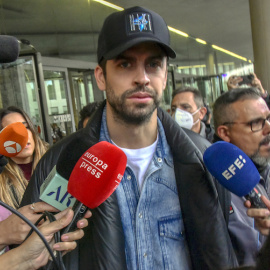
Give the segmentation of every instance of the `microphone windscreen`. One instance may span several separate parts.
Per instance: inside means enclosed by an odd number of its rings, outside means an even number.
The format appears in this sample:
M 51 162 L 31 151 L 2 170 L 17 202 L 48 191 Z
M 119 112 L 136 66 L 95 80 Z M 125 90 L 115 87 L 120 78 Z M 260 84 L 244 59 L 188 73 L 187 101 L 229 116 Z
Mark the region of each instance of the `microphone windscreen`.
M 16 61 L 19 55 L 19 43 L 17 39 L 15 37 L 11 36 L 4 35 L 0 35 L 0 64 L 5 63 L 10 63 Z
M 81 138 L 79 139 L 75 138 L 68 144 L 67 144 L 59 156 L 56 166 L 56 170 L 60 176 L 67 180 L 68 180 L 76 164 L 80 158 L 91 145 L 95 144 L 91 141 L 84 140 Z
M 102 141 L 89 148 L 77 162 L 70 176 L 68 184 L 68 192 L 87 207 L 92 209 L 98 206 L 108 198 L 114 191 L 120 183 L 124 174 L 126 168 L 127 158 L 124 152 L 117 147 L 105 141 Z
M 13 157 L 19 154 L 25 147 L 28 141 L 28 132 L 24 124 L 20 122 L 17 122 L 10 124 L 4 128 L 0 131 L 0 154 L 5 156 L 8 157 Z
M 236 146 L 227 142 L 221 141 L 213 144 L 208 148 L 206 150 L 203 157 L 204 161 L 206 167 L 209 171 L 219 182 L 223 186 L 233 193 L 241 197 L 246 195 L 257 185 L 260 180 L 260 175 L 257 169 L 251 159 L 240 149 Z

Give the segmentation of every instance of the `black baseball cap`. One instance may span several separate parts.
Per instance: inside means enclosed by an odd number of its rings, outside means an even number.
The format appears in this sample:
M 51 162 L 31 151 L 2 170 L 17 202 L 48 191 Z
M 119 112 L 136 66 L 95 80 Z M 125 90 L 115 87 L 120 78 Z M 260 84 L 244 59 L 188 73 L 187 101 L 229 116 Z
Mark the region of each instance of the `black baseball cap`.
M 167 25 L 162 17 L 158 14 L 150 10 L 137 6 L 135 7 L 129 8 L 119 12 L 115 12 L 108 16 L 105 20 L 98 39 L 98 48 L 97 52 L 98 62 L 99 63 L 104 59 L 109 60 L 114 58 L 124 51 L 139 43 L 151 41 L 159 44 L 170 58 L 175 58 L 176 56 L 175 52 L 170 46 L 170 34 Z

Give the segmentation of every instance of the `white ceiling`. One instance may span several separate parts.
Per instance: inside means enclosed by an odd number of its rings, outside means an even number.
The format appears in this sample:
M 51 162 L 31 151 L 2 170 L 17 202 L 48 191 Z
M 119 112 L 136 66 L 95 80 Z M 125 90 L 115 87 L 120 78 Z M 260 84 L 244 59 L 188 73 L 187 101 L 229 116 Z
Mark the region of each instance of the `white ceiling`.
M 96 61 L 96 48 L 98 33 L 106 16 L 116 11 L 91 0 L 0 0 L 0 34 L 5 34 L 28 40 L 44 56 L 57 57 L 90 61 Z M 150 0 L 140 0 L 136 1 L 126 0 L 112 0 L 112 3 L 125 8 L 138 5 L 151 9 L 163 16 L 168 25 L 187 33 L 193 37 L 197 37 L 247 58 L 253 60 L 252 42 L 249 9 L 249 0 L 243 0 Z M 192 39 L 181 37 L 175 34 L 171 34 L 172 46 L 177 53 L 176 65 L 189 64 L 198 64 L 204 61 L 209 50 L 208 46 L 200 45 Z M 219 59 L 230 62 L 232 58 L 227 56 L 223 53 L 219 53 Z

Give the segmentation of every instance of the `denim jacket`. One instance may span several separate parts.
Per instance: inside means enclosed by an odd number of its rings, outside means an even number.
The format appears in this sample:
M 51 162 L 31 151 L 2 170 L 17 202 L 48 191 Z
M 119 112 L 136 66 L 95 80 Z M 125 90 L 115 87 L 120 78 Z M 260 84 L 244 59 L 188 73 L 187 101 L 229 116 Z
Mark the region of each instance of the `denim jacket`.
M 116 191 L 125 238 L 125 248 L 127 267 L 130 270 L 145 269 L 145 270 L 168 269 L 173 269 L 186 270 L 191 269 L 190 262 L 190 258 L 184 232 L 184 226 L 182 218 L 174 171 L 172 154 L 168 145 L 166 139 L 162 125 L 158 119 L 158 126 L 159 138 L 154 156 L 145 174 L 145 178 L 141 193 L 132 169 L 128 165 L 122 180 Z M 100 140 L 111 141 L 109 135 L 106 124 L 106 108 L 103 113 L 101 130 L 100 135 Z

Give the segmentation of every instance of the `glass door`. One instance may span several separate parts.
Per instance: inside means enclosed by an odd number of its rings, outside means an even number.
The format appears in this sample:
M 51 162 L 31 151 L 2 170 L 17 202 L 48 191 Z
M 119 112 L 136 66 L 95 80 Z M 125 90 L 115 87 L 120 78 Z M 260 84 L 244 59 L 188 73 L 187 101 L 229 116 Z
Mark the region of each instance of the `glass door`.
M 67 69 L 47 67 L 43 67 L 44 80 L 46 97 L 47 104 L 49 117 L 49 121 L 51 128 L 51 135 L 53 143 L 55 143 L 60 140 L 64 137 L 74 132 L 75 128 L 73 114 L 73 108 L 71 104 L 71 98 L 69 88 L 67 81 Z
M 0 65 L 0 108 L 6 108 L 9 106 L 16 106 L 24 110 L 29 116 L 33 122 L 42 139 L 45 139 L 43 120 L 38 92 L 37 76 L 35 66 L 35 60 L 34 55 L 30 55 L 26 56 L 22 56 L 16 61 L 12 63 L 8 64 L 4 64 Z

